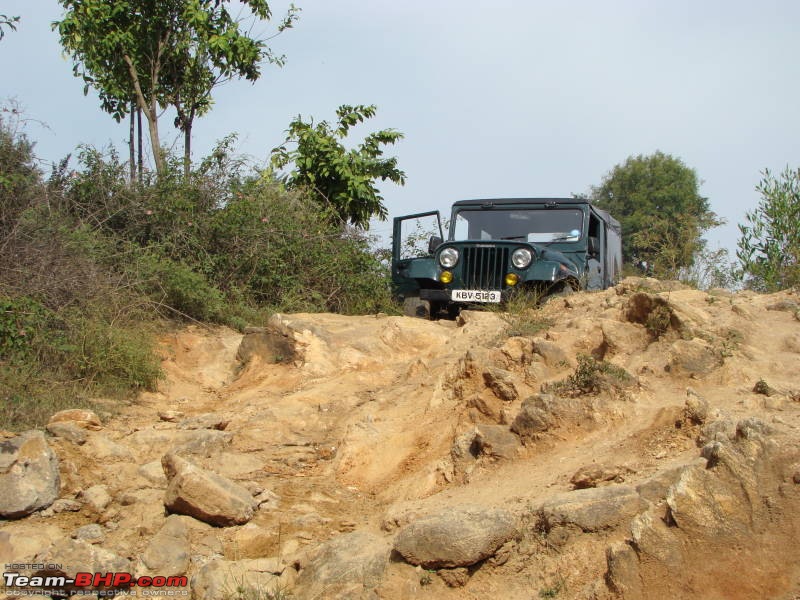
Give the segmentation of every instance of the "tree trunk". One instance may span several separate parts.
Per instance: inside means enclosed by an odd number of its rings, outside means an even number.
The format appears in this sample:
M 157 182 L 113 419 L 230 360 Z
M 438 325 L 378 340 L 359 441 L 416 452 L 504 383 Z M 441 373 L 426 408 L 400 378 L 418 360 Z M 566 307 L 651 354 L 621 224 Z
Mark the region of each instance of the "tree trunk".
M 148 122 L 151 146 L 157 174 L 160 176 L 164 174 L 166 169 L 166 164 L 161 149 L 158 128 L 158 115 L 156 98 L 152 96 L 149 107 L 141 87 L 137 71 L 130 56 L 124 53 L 123 58 L 127 65 L 133 83 L 138 106 L 143 111 Z M 154 81 L 157 75 L 157 70 L 154 74 Z
M 143 179 L 143 135 L 142 124 L 141 109 L 137 107 L 136 110 L 138 125 L 138 180 L 140 184 Z
M 190 110 L 188 117 L 184 116 L 183 122 L 184 136 L 184 178 L 188 180 L 191 170 L 191 140 L 193 121 L 195 114 L 195 109 L 193 106 Z
M 135 143 L 135 102 L 131 100 L 130 114 L 129 137 L 129 158 L 130 180 L 131 184 L 135 183 L 136 179 Z

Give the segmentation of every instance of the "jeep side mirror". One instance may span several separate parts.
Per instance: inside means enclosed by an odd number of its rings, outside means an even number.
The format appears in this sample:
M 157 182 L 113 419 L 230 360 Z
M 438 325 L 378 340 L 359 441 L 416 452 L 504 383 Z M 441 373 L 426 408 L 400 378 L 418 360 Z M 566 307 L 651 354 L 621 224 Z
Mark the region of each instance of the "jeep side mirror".
M 443 238 L 436 236 L 432 236 L 429 241 L 428 248 L 428 253 L 433 254 L 439 246 L 443 243 Z

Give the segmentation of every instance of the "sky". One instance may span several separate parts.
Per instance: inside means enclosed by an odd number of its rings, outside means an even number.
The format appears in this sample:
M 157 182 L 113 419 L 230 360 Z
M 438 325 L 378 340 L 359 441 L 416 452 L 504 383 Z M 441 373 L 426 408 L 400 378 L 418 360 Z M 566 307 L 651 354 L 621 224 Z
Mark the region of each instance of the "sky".
M 238 150 L 264 163 L 295 116 L 331 120 L 340 104 L 376 104 L 379 112 L 361 131 L 392 128 L 404 133 L 404 140 L 387 150 L 407 176 L 406 186 L 380 185 L 390 216 L 437 209 L 446 214 L 454 201 L 467 198 L 558 197 L 585 192 L 629 156 L 661 151 L 677 157 L 697 172 L 712 209 L 728 223 L 707 233 L 710 246 L 735 250 L 739 224 L 758 203 L 757 184 L 765 167 L 774 172 L 800 165 L 800 35 L 800 3 L 793 0 L 740 1 L 736 0 L 427 0 L 296 0 L 302 11 L 296 26 L 269 42 L 276 53 L 286 55 L 285 67 L 266 66 L 255 85 L 241 80 L 217 89 L 213 111 L 195 123 L 194 159 L 207 155 L 217 140 L 235 131 L 239 136 Z M 127 129 L 101 111 L 95 94 L 85 95 L 49 24 L 63 14 L 56 0 L 0 0 L 0 14 L 21 16 L 17 29 L 0 41 L 0 102 L 16 101 L 26 113 L 28 135 L 37 142 L 36 153 L 45 163 L 58 161 L 83 143 L 101 147 L 112 144 L 126 157 Z M 166 115 L 161 126 L 165 141 L 181 151 L 180 138 Z M 376 222 L 371 231 L 389 237 L 391 222 Z M 271 2 L 275 16 L 284 14 L 289 2 Z

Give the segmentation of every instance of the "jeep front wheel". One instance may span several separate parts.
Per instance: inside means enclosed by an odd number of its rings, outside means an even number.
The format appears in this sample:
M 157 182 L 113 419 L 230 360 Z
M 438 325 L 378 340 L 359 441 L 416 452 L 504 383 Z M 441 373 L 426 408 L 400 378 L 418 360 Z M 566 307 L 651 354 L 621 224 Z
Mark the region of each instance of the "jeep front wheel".
M 430 301 L 421 299 L 417 296 L 409 296 L 404 299 L 403 304 L 403 314 L 406 316 L 427 319 L 431 319 L 431 305 Z

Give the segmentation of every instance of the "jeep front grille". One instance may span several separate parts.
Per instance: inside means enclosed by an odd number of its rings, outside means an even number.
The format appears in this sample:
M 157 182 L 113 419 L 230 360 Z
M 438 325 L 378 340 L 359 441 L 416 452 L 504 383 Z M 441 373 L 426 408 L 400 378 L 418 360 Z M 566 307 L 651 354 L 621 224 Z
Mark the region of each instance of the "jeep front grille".
M 496 248 L 474 247 L 465 247 L 464 251 L 463 264 L 463 281 L 466 289 L 476 289 L 497 290 L 502 289 L 502 285 L 509 258 L 509 249 L 505 247 Z

